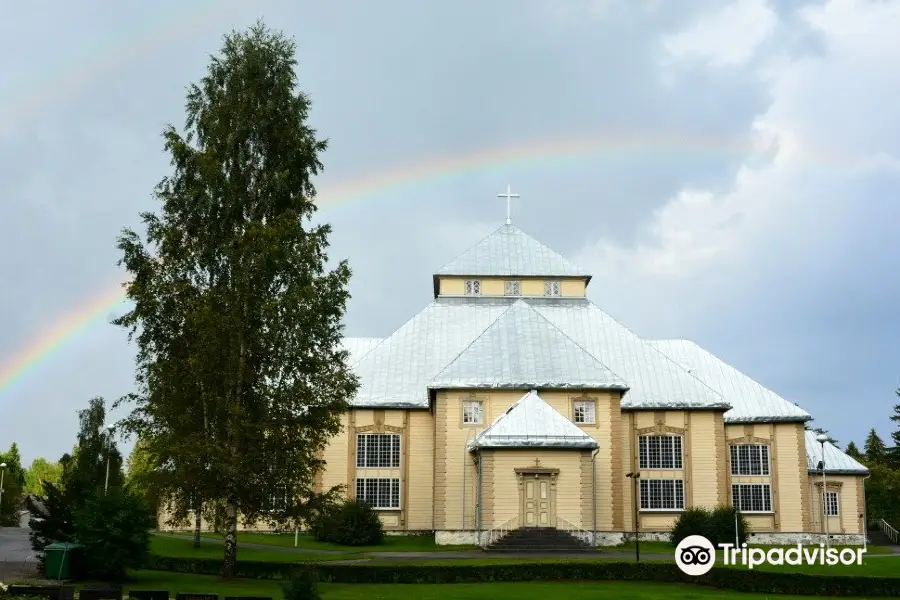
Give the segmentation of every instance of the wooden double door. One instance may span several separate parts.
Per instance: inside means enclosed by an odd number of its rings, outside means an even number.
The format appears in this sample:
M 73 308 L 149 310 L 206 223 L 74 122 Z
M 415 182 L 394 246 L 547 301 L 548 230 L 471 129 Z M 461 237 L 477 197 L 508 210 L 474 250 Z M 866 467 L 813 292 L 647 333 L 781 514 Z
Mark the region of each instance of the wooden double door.
M 520 522 L 522 527 L 556 527 L 555 510 L 555 493 L 553 477 L 549 474 L 523 474 L 520 490 Z

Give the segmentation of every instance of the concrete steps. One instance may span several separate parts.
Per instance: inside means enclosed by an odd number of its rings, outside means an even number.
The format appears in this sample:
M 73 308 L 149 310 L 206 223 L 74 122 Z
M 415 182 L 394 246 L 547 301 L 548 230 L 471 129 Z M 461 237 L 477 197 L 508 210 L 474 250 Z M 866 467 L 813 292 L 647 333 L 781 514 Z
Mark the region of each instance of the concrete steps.
M 491 552 L 498 552 L 521 553 L 526 552 L 549 553 L 587 553 L 596 552 L 596 549 L 564 531 L 553 528 L 534 527 L 536 528 L 520 528 L 512 531 L 486 549 Z

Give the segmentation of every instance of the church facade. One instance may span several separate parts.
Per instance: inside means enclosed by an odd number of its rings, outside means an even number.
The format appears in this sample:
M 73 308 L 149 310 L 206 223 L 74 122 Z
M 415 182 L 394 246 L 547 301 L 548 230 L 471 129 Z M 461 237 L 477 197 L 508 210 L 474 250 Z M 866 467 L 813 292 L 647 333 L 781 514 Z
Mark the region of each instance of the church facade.
M 348 496 L 364 500 L 377 509 L 388 532 L 433 532 L 439 544 L 486 544 L 519 527 L 554 527 L 600 545 L 620 543 L 637 528 L 644 539 L 661 539 L 687 506 L 735 506 L 750 521 L 754 541 L 770 543 L 818 542 L 826 533 L 842 543 L 861 543 L 864 526 L 864 467 L 830 443 L 821 444 L 805 426 L 811 415 L 690 341 L 641 339 L 586 298 L 591 275 L 508 222 L 432 275 L 434 300 L 387 338 L 346 338 L 345 342 L 361 385 L 339 433 L 325 450 L 326 467 L 315 483 L 321 491 L 342 484 Z

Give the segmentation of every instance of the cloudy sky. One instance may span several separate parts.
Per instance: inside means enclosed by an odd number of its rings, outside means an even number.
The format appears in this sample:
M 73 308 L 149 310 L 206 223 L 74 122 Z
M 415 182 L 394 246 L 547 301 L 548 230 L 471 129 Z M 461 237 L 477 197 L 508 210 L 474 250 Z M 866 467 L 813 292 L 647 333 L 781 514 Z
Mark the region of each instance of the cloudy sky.
M 18 3 L 0 0 L 0 283 L 0 448 L 17 441 L 26 460 L 42 455 L 55 459 L 74 444 L 77 411 L 95 394 L 112 400 L 132 389 L 134 349 L 108 319 L 120 309 L 102 301 L 123 277 L 114 243 L 120 228 L 136 225 L 139 211 L 156 209 L 151 188 L 169 169 L 159 133 L 167 123 L 182 126 L 185 86 L 200 77 L 225 32 L 250 26 L 258 18 L 297 38 L 300 86 L 313 98 L 312 122 L 331 143 L 319 183 L 321 218 L 334 224 L 333 256 L 348 257 L 355 272 L 346 330 L 357 336 L 386 336 L 430 301 L 432 272 L 503 222 L 506 207 L 495 196 L 509 183 L 523 196 L 514 206 L 514 223 L 594 273 L 589 295 L 596 303 L 646 338 L 690 338 L 810 412 L 842 443 L 861 440 L 872 425 L 888 436 L 888 417 L 900 376 L 900 247 L 896 242 L 900 169 L 900 36 L 900 3 L 875 0 L 788 1 L 742 0 L 464 0 L 424 3 L 419 0 L 300 2 L 294 0 L 127 3 L 110 0 Z M 82 324 L 91 308 L 100 316 Z

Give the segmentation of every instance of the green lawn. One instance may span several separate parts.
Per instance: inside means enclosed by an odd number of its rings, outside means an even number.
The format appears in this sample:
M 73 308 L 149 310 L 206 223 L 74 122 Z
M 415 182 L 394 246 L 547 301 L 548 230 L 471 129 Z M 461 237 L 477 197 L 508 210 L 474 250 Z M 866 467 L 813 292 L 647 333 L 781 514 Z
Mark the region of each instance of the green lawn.
M 746 594 L 686 585 L 621 582 L 530 582 L 526 583 L 498 583 L 426 585 L 422 584 L 374 585 L 325 584 L 321 586 L 323 600 L 544 600 L 551 597 L 555 600 L 580 600 L 584 598 L 613 598 L 625 600 L 669 599 L 674 600 L 703 600 L 708 599 L 761 600 L 765 598 L 777 598 L 781 600 L 798 600 L 805 597 Z M 216 593 L 220 595 L 268 596 L 277 599 L 282 597 L 279 582 L 261 580 L 223 580 L 219 577 L 143 571 L 137 571 L 124 589 L 168 589 L 172 595 L 179 592 L 190 593 Z
M 331 550 L 349 552 L 361 552 L 382 551 L 399 552 L 403 551 L 422 552 L 465 550 L 477 550 L 478 546 L 439 546 L 435 544 L 433 535 L 385 535 L 383 545 L 373 546 L 349 547 L 323 542 L 318 542 L 308 535 L 299 534 L 297 548 L 320 550 Z M 262 533 L 238 532 L 238 541 L 248 543 L 273 546 L 294 547 L 295 537 L 293 533 L 276 534 L 272 533 Z M 224 539 L 220 533 L 203 532 L 202 537 L 214 539 Z
M 152 535 L 150 549 L 152 553 L 162 556 L 192 558 L 208 558 L 223 559 L 224 546 L 212 544 L 203 544 L 198 548 L 194 548 L 191 540 L 164 535 Z M 314 561 L 340 560 L 359 557 L 345 554 L 319 554 L 273 550 L 265 550 L 253 548 L 242 548 L 239 539 L 238 550 L 238 559 L 242 561 L 284 562 L 292 563 Z

